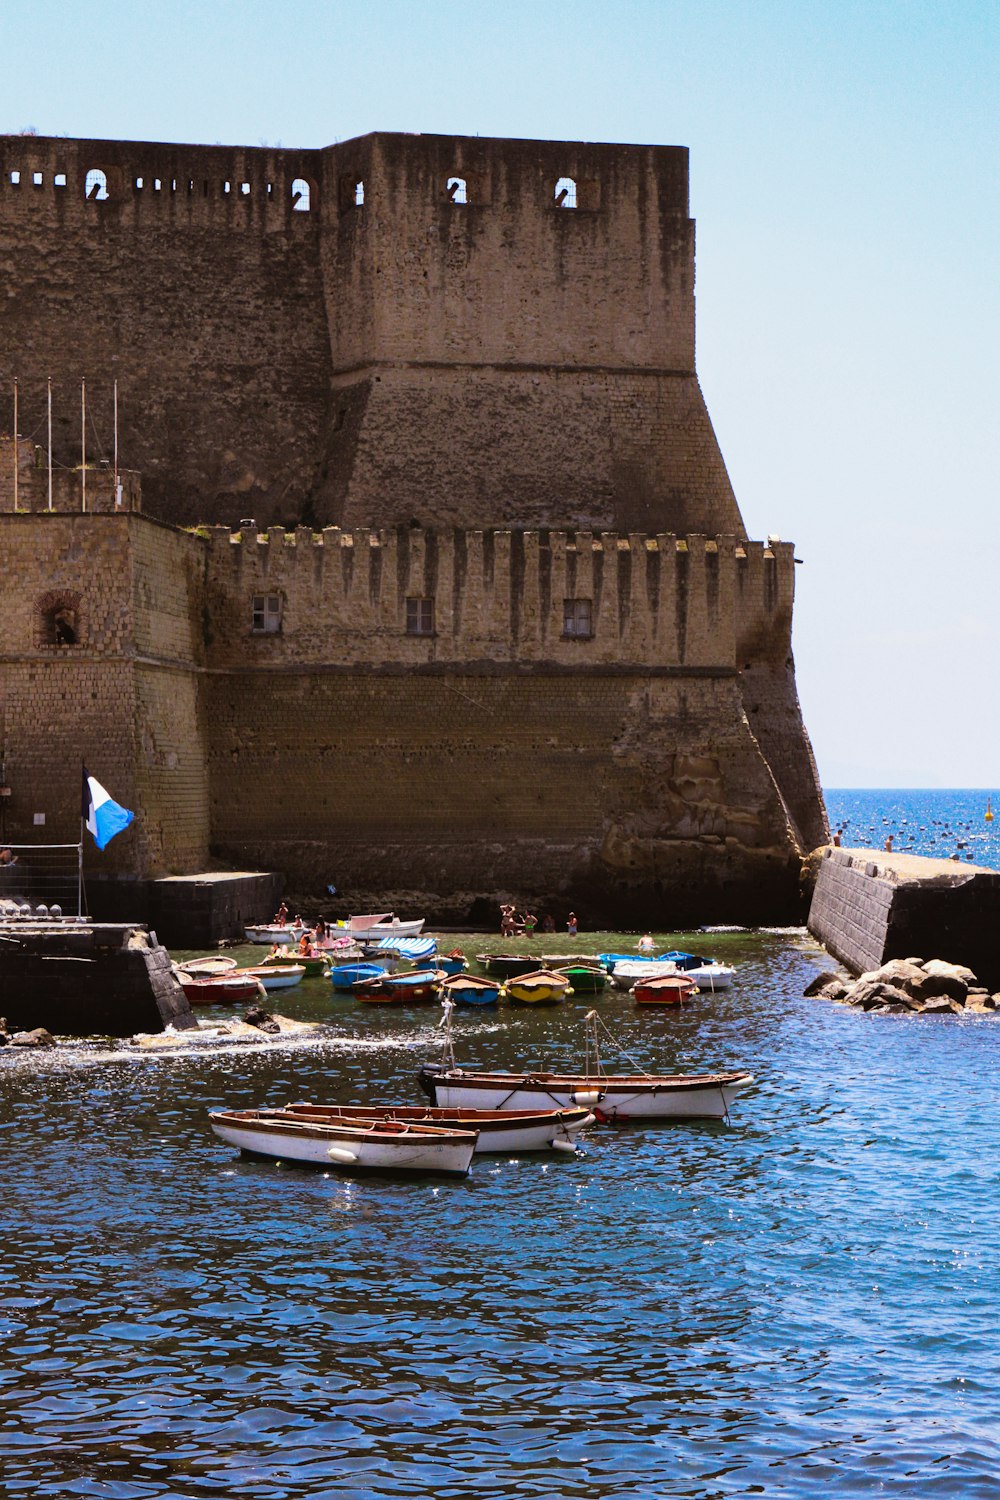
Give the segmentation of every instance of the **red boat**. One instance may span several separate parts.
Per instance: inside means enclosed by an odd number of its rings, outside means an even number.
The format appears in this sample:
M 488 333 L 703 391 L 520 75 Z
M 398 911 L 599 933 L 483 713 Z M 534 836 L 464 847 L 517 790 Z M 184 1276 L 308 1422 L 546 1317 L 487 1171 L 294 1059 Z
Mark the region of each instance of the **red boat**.
M 680 1005 L 693 993 L 698 993 L 698 984 L 683 973 L 677 973 L 639 980 L 634 986 L 632 991 L 636 1004 L 642 1006 L 663 1006 Z
M 190 1006 L 225 1005 L 235 1005 L 259 1001 L 264 991 L 258 979 L 245 976 L 232 977 L 228 975 L 179 979 Z

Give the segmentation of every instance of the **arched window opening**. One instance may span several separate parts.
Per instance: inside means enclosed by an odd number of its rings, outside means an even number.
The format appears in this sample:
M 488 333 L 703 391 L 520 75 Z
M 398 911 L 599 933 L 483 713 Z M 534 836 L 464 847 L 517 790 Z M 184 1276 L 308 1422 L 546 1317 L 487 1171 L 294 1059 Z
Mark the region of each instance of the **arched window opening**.
M 230 181 L 227 180 L 223 182 L 223 194 L 227 196 L 231 195 L 232 186 Z
M 299 177 L 292 181 L 291 188 L 292 210 L 296 212 L 309 212 L 311 208 L 311 195 L 310 184 L 306 179 Z
M 339 204 L 341 211 L 349 211 L 363 206 L 365 201 L 365 180 L 356 173 L 348 173 L 340 178 L 339 187 Z
M 554 198 L 555 208 L 576 209 L 577 205 L 577 187 L 575 179 L 568 177 L 562 177 L 555 183 Z
M 37 643 L 42 646 L 62 647 L 77 646 L 81 641 L 80 604 L 79 595 L 50 593 L 42 596 L 37 605 Z
M 85 177 L 85 197 L 87 201 L 103 201 L 109 198 L 107 174 L 101 169 L 89 169 Z
M 468 193 L 468 184 L 464 177 L 449 177 L 446 183 L 446 195 L 453 204 L 467 204 L 469 200 Z

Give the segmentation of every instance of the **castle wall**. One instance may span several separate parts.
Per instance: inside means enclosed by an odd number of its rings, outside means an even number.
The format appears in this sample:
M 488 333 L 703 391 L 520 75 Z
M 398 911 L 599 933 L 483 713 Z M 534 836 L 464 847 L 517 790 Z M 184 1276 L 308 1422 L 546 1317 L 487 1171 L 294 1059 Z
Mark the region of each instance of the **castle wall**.
M 694 372 L 694 231 L 688 215 L 686 149 L 377 134 L 317 152 L 0 137 L 0 245 L 8 270 L 8 296 L 0 313 L 0 427 L 11 428 L 13 378 L 20 378 L 22 432 L 38 441 L 45 425 L 46 377 L 54 376 L 54 447 L 58 466 L 79 463 L 79 381 L 88 381 L 88 422 L 108 453 L 112 436 L 112 384 L 118 378 L 122 463 L 144 472 L 146 510 L 176 523 L 257 521 L 348 525 L 563 525 L 741 534 L 743 527 Z M 577 208 L 557 207 L 554 186 L 566 176 L 575 182 Z M 450 201 L 445 184 L 460 173 L 469 201 Z M 85 197 L 96 170 L 107 197 Z

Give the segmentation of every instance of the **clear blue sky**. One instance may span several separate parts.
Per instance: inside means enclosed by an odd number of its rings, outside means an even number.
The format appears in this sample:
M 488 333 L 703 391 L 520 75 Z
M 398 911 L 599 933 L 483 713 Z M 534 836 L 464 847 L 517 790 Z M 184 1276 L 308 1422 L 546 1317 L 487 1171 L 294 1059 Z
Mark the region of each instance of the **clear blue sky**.
M 148 6 L 109 0 L 95 6 L 0 0 L 4 57 L 0 129 L 75 136 L 317 146 L 375 129 L 688 145 L 698 234 L 698 357 L 702 383 L 750 534 L 794 538 L 801 558 L 795 644 L 801 697 L 825 785 L 1000 785 L 997 517 L 1000 7 L 998 0 L 446 0 L 240 0 Z

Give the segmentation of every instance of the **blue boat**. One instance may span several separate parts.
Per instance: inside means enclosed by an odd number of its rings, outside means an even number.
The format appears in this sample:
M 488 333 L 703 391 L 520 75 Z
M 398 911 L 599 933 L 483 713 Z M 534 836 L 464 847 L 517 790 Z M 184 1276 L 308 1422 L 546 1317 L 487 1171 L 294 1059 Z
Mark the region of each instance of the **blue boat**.
M 475 1006 L 485 1006 L 497 1003 L 501 990 L 501 984 L 496 981 L 469 974 L 461 973 L 445 979 L 441 987 L 441 993 L 458 1005 Z
M 467 959 L 457 951 L 452 955 L 439 956 L 436 960 L 436 966 L 449 977 L 460 975 L 464 973 L 468 966 Z
M 370 980 L 384 976 L 387 972 L 385 965 L 370 963 L 355 963 L 330 967 L 329 974 L 333 988 L 340 991 L 351 991 L 353 984 L 360 980 Z

